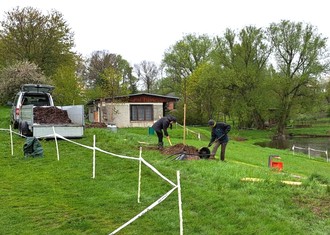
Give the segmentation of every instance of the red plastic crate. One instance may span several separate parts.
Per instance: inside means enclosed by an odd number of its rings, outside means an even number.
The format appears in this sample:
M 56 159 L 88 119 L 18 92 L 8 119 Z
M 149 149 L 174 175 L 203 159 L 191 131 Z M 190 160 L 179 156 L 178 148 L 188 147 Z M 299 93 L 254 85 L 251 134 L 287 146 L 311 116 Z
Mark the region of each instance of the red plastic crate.
M 283 167 L 283 162 L 273 162 L 272 160 L 271 164 L 271 168 L 278 168 L 279 171 L 282 171 Z

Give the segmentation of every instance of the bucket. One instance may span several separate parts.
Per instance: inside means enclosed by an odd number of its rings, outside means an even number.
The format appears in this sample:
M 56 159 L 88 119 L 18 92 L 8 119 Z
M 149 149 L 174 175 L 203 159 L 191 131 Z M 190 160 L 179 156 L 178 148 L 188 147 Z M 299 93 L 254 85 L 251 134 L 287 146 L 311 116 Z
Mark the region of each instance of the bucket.
M 200 148 L 198 152 L 200 157 L 200 158 L 204 159 L 208 159 L 210 156 L 210 151 L 208 147 L 204 147 Z
M 271 162 L 271 168 L 277 168 L 280 172 L 283 168 L 283 162 Z
M 113 132 L 115 132 L 116 134 L 117 130 L 117 126 L 114 124 L 109 124 L 108 123 L 107 128 Z
M 154 129 L 152 127 L 148 127 L 148 135 L 154 135 Z

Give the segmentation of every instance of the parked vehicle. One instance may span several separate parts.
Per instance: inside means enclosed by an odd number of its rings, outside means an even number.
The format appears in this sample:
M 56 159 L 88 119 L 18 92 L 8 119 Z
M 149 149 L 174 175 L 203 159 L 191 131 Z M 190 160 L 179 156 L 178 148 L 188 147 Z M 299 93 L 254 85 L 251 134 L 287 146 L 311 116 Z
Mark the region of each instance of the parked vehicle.
M 25 84 L 21 86 L 20 91 L 16 94 L 13 104 L 12 102 L 11 121 L 14 128 L 19 130 L 20 134 L 27 136 L 32 136 L 37 138 L 52 135 L 55 127 L 56 133 L 64 137 L 82 137 L 84 132 L 84 105 L 59 106 L 55 106 L 51 93 L 54 89 L 53 86 L 41 84 Z M 69 121 L 67 122 L 58 121 L 54 122 L 49 122 L 55 116 L 54 110 L 66 114 Z M 42 108 L 44 112 L 36 112 Z
M 51 93 L 54 89 L 54 87 L 49 85 L 39 84 L 25 84 L 21 86 L 20 90 L 16 95 L 14 99 L 14 102 L 10 102 L 8 103 L 12 106 L 11 115 L 11 123 L 14 129 L 18 129 L 19 120 L 19 116 L 21 108 L 24 105 L 43 106 L 54 106 L 53 97 L 52 99 Z
M 59 106 L 51 107 L 52 106 L 40 107 L 29 105 L 23 105 L 20 110 L 18 128 L 20 133 L 25 136 L 32 136 L 38 138 L 49 138 L 46 136 L 52 135 L 54 132 L 53 127 L 56 133 L 64 137 L 71 138 L 78 138 L 83 137 L 84 131 L 84 105 Z M 55 123 L 50 122 L 49 123 L 50 119 L 55 120 L 58 112 L 65 113 L 68 121 L 58 122 L 58 119 Z M 41 107 L 44 112 L 37 112 L 34 110 L 40 110 Z M 40 122 L 40 120 L 44 120 L 48 122 Z

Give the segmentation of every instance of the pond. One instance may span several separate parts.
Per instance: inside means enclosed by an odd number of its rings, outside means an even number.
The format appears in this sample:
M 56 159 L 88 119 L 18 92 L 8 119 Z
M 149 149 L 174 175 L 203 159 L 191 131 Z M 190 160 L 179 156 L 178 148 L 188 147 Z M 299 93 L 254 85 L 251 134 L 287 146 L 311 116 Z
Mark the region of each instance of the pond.
M 330 152 L 330 137 L 293 137 L 286 140 L 275 140 L 264 142 L 254 143 L 262 147 L 266 147 L 280 149 L 290 149 L 296 153 L 300 153 L 309 154 L 312 156 L 325 158 L 326 160 L 326 150 L 329 156 Z

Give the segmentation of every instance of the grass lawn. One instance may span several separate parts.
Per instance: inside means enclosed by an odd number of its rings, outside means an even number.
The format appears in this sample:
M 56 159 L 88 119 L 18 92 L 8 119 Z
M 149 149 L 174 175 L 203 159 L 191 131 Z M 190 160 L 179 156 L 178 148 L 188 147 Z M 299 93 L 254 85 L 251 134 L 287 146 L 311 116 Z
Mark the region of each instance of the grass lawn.
M 226 162 L 202 160 L 190 161 L 173 161 L 158 151 L 142 146 L 142 157 L 172 182 L 177 183 L 176 171 L 180 171 L 183 215 L 183 228 L 184 234 L 208 235 L 231 234 L 330 234 L 330 164 L 322 159 L 310 159 L 305 155 L 293 155 L 290 151 L 259 147 L 252 143 L 269 137 L 272 133 L 268 131 L 245 130 L 243 131 L 231 130 L 230 135 L 231 140 L 227 146 Z M 148 207 L 173 187 L 145 165 L 142 165 L 141 190 L 140 204 L 137 202 L 139 161 L 120 158 L 97 151 L 95 178 L 93 178 L 93 151 L 62 140 L 58 142 L 60 160 L 57 159 L 55 140 L 40 140 L 44 151 L 44 158 L 24 158 L 23 153 L 24 138 L 13 135 L 14 154 L 11 153 L 9 132 L 0 130 L 0 200 L 0 234 L 52 234 L 56 235 L 87 234 L 109 234 Z M 115 133 L 107 129 L 89 128 L 85 130 L 85 137 L 74 141 L 87 146 L 93 146 L 93 136 L 96 135 L 96 147 L 115 154 L 139 158 L 139 141 L 156 144 L 158 138 L 154 135 L 148 135 L 148 128 L 121 128 Z M 174 191 L 168 198 L 119 232 L 117 234 L 179 234 L 178 192 Z M 200 141 L 193 132 L 187 134 L 186 144 L 198 148 L 208 145 L 209 139 L 209 129 L 196 127 L 190 129 L 203 135 Z M 268 168 L 268 155 L 279 155 L 285 167 L 281 172 Z M 0 107 L 0 129 L 9 129 L 9 108 Z M 173 145 L 182 143 L 182 127 L 176 127 L 169 131 Z M 302 182 L 299 186 L 282 183 L 283 181 Z M 323 131 L 330 128 L 317 126 L 318 130 Z M 245 181 L 246 177 L 260 180 L 258 181 Z M 236 141 L 239 137 L 245 138 L 245 141 Z

